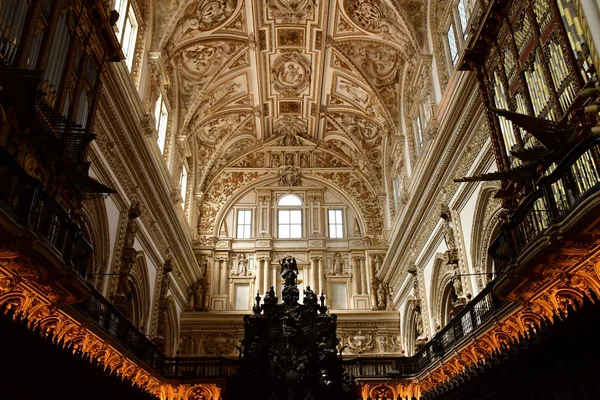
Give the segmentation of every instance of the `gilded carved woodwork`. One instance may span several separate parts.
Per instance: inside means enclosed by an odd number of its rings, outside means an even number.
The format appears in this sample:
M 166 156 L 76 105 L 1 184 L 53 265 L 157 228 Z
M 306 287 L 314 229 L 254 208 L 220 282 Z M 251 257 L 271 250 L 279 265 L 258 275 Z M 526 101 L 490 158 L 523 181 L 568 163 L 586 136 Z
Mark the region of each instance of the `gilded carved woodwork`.
M 600 242 L 597 235 L 583 236 L 582 240 L 576 239 L 535 265 L 530 276 L 507 295 L 508 300 L 518 301 L 517 309 L 501 318 L 493 326 L 489 326 L 485 332 L 479 335 L 475 341 L 458 348 L 456 353 L 438 364 L 419 380 L 420 389 L 422 393 L 450 380 L 478 362 L 519 340 L 539 328 L 543 321 L 552 324 L 556 318 L 566 317 L 570 311 L 582 308 L 584 299 L 600 295 L 600 273 L 599 260 Z M 556 260 L 562 260 L 557 265 Z

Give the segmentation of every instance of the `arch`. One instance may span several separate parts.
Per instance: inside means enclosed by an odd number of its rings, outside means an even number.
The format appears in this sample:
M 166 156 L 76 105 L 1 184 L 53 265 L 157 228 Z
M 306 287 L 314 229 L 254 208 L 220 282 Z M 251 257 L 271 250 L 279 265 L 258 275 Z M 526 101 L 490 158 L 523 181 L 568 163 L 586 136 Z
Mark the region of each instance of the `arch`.
M 218 237 L 218 230 L 221 226 L 226 216 L 229 209 L 241 198 L 249 192 L 256 189 L 258 187 L 276 183 L 279 179 L 271 175 L 253 181 L 249 182 L 240 189 L 235 192 L 221 205 L 215 217 L 215 223 L 213 229 L 213 236 Z M 304 182 L 315 182 L 326 187 L 326 189 L 334 193 L 348 205 L 357 217 L 360 232 L 367 232 L 367 225 L 364 216 L 356 204 L 346 193 L 332 185 L 331 183 L 323 179 L 311 176 L 309 177 L 304 177 Z
M 150 282 L 148 274 L 148 269 L 144 253 L 141 251 L 137 253 L 134 265 L 130 273 L 127 277 L 128 298 L 127 313 L 127 317 L 143 332 L 148 332 L 148 325 L 150 309 Z
M 451 279 L 450 282 L 447 282 L 444 289 L 441 293 L 440 312 L 440 327 L 444 327 L 449 323 L 453 316 L 454 312 L 453 313 L 455 303 L 457 298 Z
M 483 185 L 476 202 L 475 211 L 473 222 L 471 245 L 471 257 L 476 273 L 481 274 L 486 273 L 493 274 L 493 263 L 487 251 L 493 239 L 499 231 L 501 223 L 498 217 L 501 211 L 501 206 L 500 202 L 494 199 L 495 192 L 500 188 L 493 184 L 487 183 Z M 491 280 L 489 275 L 477 275 L 477 284 L 480 291 Z
M 107 273 L 110 249 L 110 237 L 107 210 L 103 199 L 99 198 L 84 201 L 81 216 L 82 222 L 81 226 L 84 237 L 92 244 L 93 250 L 90 255 L 87 272 L 94 275 L 88 276 L 90 282 L 99 292 L 103 291 L 105 281 L 103 275 L 99 275 Z
M 280 197 L 277 202 L 278 207 L 279 206 L 302 206 L 303 202 L 300 196 L 299 196 L 295 194 L 288 193 L 290 194 L 285 194 Z
M 443 253 L 436 253 L 432 272 L 432 276 L 430 300 L 431 314 L 434 320 L 434 324 L 439 324 L 440 329 L 448 322 L 447 318 L 448 296 L 448 285 L 450 288 L 451 294 L 454 294 L 452 283 L 453 273 L 452 269 L 447 267 Z
M 417 323 L 416 319 L 418 311 L 417 312 L 418 303 L 416 299 L 411 296 L 405 303 L 404 318 L 402 326 L 402 335 L 405 339 L 405 347 L 407 356 L 411 356 L 416 353 L 415 348 L 415 343 L 418 337 L 417 327 Z
M 177 349 L 177 345 L 179 341 L 179 327 L 177 315 L 178 315 L 176 306 L 173 298 L 169 296 L 167 299 L 167 308 L 165 318 L 164 343 L 165 349 L 166 354 L 170 356 L 175 356 Z

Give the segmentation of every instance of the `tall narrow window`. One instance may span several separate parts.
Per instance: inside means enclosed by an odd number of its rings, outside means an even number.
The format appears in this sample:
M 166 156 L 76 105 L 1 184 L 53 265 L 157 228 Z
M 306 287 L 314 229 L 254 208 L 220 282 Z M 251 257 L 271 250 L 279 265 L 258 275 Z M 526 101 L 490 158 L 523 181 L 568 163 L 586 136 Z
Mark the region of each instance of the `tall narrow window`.
M 154 114 L 155 120 L 155 126 L 158 133 L 158 137 L 157 142 L 159 146 L 161 153 L 164 153 L 166 137 L 168 116 L 168 112 L 164 101 L 160 93 L 156 102 Z
M 329 238 L 343 238 L 343 225 L 342 210 L 336 209 L 331 209 L 328 211 L 329 233 Z
M 188 173 L 187 166 L 184 165 L 181 172 L 180 183 L 180 190 L 182 201 L 182 207 L 185 211 L 186 205 L 187 195 Z
M 451 24 L 447 32 L 447 38 L 450 58 L 450 60 L 453 68 L 455 66 L 458 59 L 458 46 L 456 37 L 453 24 Z
M 237 210 L 237 238 L 242 239 L 251 239 L 251 210 Z
M 302 206 L 302 200 L 299 196 L 292 194 L 287 194 L 280 197 L 277 203 L 278 207 L 284 207 L 284 209 L 278 209 L 278 238 L 302 238 L 302 210 L 294 207 Z
M 460 31 L 464 40 L 467 36 L 468 18 L 466 4 L 466 0 L 459 0 L 457 8 L 458 9 L 458 13 L 460 24 Z
M 138 29 L 138 23 L 133 8 L 128 0 L 116 0 L 115 8 L 119 14 L 119 19 L 116 25 L 117 29 L 116 33 L 123 50 L 127 67 L 131 70 L 133 59 Z
M 424 146 L 423 145 L 423 132 L 422 128 L 421 119 L 419 115 L 417 115 L 417 116 L 414 123 L 415 129 L 415 134 L 420 147 Z
M 302 214 L 301 210 L 279 210 L 278 215 L 278 238 L 302 238 Z

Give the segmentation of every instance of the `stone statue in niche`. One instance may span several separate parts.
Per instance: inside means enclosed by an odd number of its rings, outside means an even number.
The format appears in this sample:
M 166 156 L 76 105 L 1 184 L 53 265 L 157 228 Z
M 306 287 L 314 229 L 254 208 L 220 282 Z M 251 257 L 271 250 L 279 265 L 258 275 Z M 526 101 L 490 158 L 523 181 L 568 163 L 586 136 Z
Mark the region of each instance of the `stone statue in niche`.
M 309 155 L 306 153 L 304 153 L 300 155 L 300 167 L 305 168 L 309 168 L 310 164 L 309 159 Z
M 281 140 L 280 143 L 281 146 L 298 146 L 298 140 L 292 131 L 288 130 L 284 131 L 284 135 Z
M 196 311 L 202 311 L 204 307 L 204 284 L 203 280 L 199 280 L 196 282 L 196 286 L 194 294 L 194 307 Z
M 208 266 L 208 261 L 206 257 L 201 257 L 200 261 L 199 262 L 200 274 L 201 276 L 205 276 L 207 272 Z
M 450 211 L 447 205 L 442 207 L 441 217 L 444 221 L 443 225 L 443 229 L 444 239 L 449 250 L 451 251 L 457 248 L 453 223 Z
M 294 154 L 290 153 L 286 153 L 288 154 L 285 154 L 285 165 L 289 166 L 293 166 L 294 164 Z
M 277 168 L 281 166 L 281 163 L 280 154 L 271 154 L 270 159 L 270 166 L 273 168 Z
M 416 329 L 416 330 L 418 337 L 422 337 L 424 332 L 424 330 L 421 312 L 420 307 L 418 307 L 415 309 Z
M 343 269 L 343 259 L 341 254 L 337 252 L 334 256 L 333 262 L 333 266 L 332 270 L 334 275 L 342 275 Z
M 188 304 L 186 310 L 190 311 L 194 310 L 196 311 L 200 311 L 203 309 L 204 301 L 204 283 L 201 278 L 188 287 L 187 293 L 188 299 Z
M 382 257 L 379 255 L 375 255 L 373 260 L 374 266 L 374 270 L 377 274 L 380 272 L 382 264 Z
M 248 261 L 246 255 L 242 253 L 238 255 L 238 266 L 237 271 L 238 275 L 243 276 L 247 275 L 247 263 Z

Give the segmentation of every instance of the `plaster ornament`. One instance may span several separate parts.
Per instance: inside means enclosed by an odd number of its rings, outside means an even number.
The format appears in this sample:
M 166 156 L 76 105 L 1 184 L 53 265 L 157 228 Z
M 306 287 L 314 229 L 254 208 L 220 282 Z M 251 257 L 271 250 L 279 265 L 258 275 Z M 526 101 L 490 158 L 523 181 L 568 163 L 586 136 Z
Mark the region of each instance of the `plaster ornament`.
M 172 37 L 172 41 L 176 42 L 193 38 L 200 32 L 211 30 L 223 24 L 234 12 L 238 2 L 237 0 L 201 0 L 188 6 L 185 12 L 185 16 L 175 29 Z
M 284 166 L 280 167 L 278 172 L 280 185 L 285 186 L 297 186 L 301 184 L 301 177 L 302 175 L 300 167 L 290 166 Z
M 272 16 L 275 18 L 281 19 L 286 22 L 296 23 L 303 19 L 310 18 L 316 6 L 316 0 L 268 0 L 267 4 Z
M 286 53 L 277 58 L 273 64 L 272 73 L 274 87 L 277 92 L 295 95 L 305 89 L 308 85 L 310 81 L 310 75 L 311 71 L 309 61 L 303 56 L 296 53 Z
M 296 141 L 291 142 L 292 135 L 302 137 L 306 136 L 307 128 L 305 122 L 299 118 L 289 116 L 285 116 L 275 122 L 273 129 L 273 133 L 277 136 L 281 136 L 286 138 L 286 143 L 298 143 L 298 139 L 295 137 Z
M 399 22 L 400 22 L 392 9 L 380 0 L 344 0 L 344 9 L 353 22 L 365 30 L 370 32 L 379 34 L 385 39 L 403 45 L 407 45 L 410 41 L 408 34 Z

